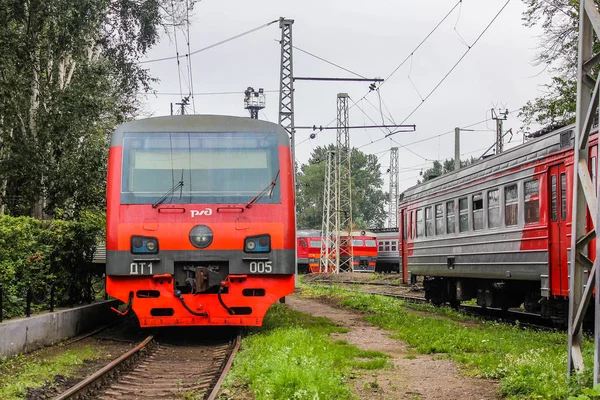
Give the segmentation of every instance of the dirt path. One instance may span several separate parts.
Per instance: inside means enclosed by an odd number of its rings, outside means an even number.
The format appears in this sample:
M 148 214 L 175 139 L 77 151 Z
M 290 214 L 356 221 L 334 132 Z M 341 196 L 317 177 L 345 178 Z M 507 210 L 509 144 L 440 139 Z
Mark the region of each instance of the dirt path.
M 355 391 L 362 399 L 451 400 L 493 400 L 501 398 L 496 395 L 497 383 L 488 380 L 471 378 L 461 375 L 452 361 L 445 359 L 436 359 L 436 356 L 413 354 L 405 343 L 388 337 L 388 332 L 373 326 L 363 320 L 361 314 L 327 305 L 312 299 L 306 299 L 293 294 L 285 299 L 289 307 L 304 313 L 327 318 L 348 329 L 349 333 L 332 335 L 336 339 L 343 339 L 363 350 L 375 350 L 391 355 L 390 362 L 394 367 L 379 370 L 367 371 L 354 380 Z

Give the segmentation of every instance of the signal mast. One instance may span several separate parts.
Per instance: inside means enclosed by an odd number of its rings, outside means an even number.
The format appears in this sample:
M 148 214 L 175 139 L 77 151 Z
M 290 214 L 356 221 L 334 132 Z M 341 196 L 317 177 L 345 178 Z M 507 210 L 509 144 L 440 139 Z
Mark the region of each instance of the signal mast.
M 266 107 L 266 99 L 265 94 L 263 88 L 259 88 L 257 93 L 252 87 L 248 87 L 244 93 L 245 94 L 244 101 L 244 108 L 249 110 L 251 119 L 258 119 L 258 111 Z

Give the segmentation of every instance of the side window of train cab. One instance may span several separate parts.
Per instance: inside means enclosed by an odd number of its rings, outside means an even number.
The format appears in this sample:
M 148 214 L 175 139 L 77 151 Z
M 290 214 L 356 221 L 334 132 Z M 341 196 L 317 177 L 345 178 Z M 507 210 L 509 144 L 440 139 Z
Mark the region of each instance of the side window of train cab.
M 424 230 L 423 221 L 423 211 L 424 210 L 420 209 L 416 211 L 416 226 L 417 224 L 416 231 L 416 237 L 418 238 L 423 237 Z
M 468 231 L 468 198 L 464 197 L 459 199 L 459 232 L 464 232 Z
M 473 217 L 473 230 L 482 230 L 484 225 L 483 210 L 483 198 L 481 192 L 472 196 L 473 207 L 472 211 Z
M 446 224 L 447 234 L 451 234 L 455 232 L 455 202 L 456 201 L 452 200 L 446 203 Z
M 518 191 L 517 184 L 512 184 L 504 187 L 505 195 L 505 226 L 514 226 L 518 224 Z
M 432 207 L 426 207 L 425 210 L 425 228 L 426 226 L 425 232 L 425 236 L 429 237 L 433 236 L 433 232 L 434 232 L 433 228 L 432 213 Z
M 491 230 L 491 228 L 498 228 L 500 225 L 500 217 L 499 190 L 495 189 L 488 191 L 488 226 Z
M 525 211 L 525 223 L 535 223 L 539 222 L 539 183 L 538 179 L 532 179 L 532 180 L 524 182 L 524 189 Z

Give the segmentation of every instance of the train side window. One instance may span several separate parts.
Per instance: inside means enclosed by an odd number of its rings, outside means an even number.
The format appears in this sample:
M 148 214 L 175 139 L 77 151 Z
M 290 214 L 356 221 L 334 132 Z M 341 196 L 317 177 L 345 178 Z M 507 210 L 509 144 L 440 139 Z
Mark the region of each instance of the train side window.
M 424 226 L 423 225 L 423 211 L 424 210 L 420 209 L 416 211 L 416 237 L 418 238 L 423 237 Z
M 566 189 L 567 191 L 566 184 L 566 175 L 564 172 L 560 174 L 561 182 L 561 218 L 562 220 L 566 220 L 567 214 L 567 202 Z
M 443 220 L 443 205 L 438 203 L 435 207 L 435 231 L 436 235 L 441 235 L 444 233 Z
M 498 188 L 493 190 L 488 191 L 488 228 L 498 228 L 500 225 L 499 192 Z
M 391 242 L 387 241 L 385 243 L 385 251 L 390 251 L 390 243 Z
M 384 247 L 383 241 L 379 241 L 378 246 L 378 251 L 383 251 Z
M 453 199 L 452 201 L 448 201 L 446 204 L 446 225 L 447 233 L 450 234 L 455 232 L 455 203 Z
M 525 223 L 534 223 L 539 222 L 539 183 L 538 179 L 532 179 L 532 180 L 524 182 L 525 208 Z
M 466 198 L 463 198 L 459 199 L 459 232 L 464 232 L 468 231 L 468 198 L 464 197 Z
M 552 222 L 556 222 L 558 217 L 557 212 L 557 182 L 556 175 L 551 175 L 551 220 Z
M 413 239 L 415 238 L 416 227 L 416 223 L 415 218 L 414 211 L 411 211 L 410 214 L 410 219 L 409 224 L 411 228 L 410 231 L 410 238 Z
M 518 224 L 518 189 L 516 183 L 505 187 L 505 226 L 513 226 Z
M 397 243 L 396 241 L 392 241 L 391 244 L 391 251 L 397 251 Z
M 425 234 L 428 238 L 429 237 L 433 236 L 433 224 L 432 211 L 432 207 L 426 207 L 425 210 L 425 225 L 426 227 Z
M 300 239 L 300 247 L 306 248 L 307 246 L 308 248 L 307 243 L 305 239 Z
M 472 212 L 473 216 L 473 230 L 483 230 L 483 198 L 481 193 L 472 196 L 473 206 Z
M 403 239 L 406 240 L 407 238 L 407 218 L 406 213 L 402 213 L 403 225 Z

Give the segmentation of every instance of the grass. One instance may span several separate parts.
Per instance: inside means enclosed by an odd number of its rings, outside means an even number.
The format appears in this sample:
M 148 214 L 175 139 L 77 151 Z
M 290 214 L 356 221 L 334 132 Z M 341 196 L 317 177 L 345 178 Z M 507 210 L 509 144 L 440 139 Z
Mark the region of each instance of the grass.
M 591 370 L 579 377 L 579 381 L 566 382 L 567 336 L 565 332 L 544 332 L 521 329 L 517 326 L 477 320 L 463 315 L 449 308 L 435 308 L 431 306 L 406 304 L 396 299 L 347 291 L 333 287 L 310 286 L 302 288 L 305 296 L 335 298 L 341 305 L 367 313 L 365 319 L 382 328 L 395 332 L 395 337 L 411 345 L 417 352 L 425 354 L 437 354 L 454 360 L 460 364 L 468 375 L 490 379 L 500 380 L 500 394 L 508 399 L 562 399 L 579 392 L 582 386 L 591 386 Z M 593 346 L 588 339 L 588 345 L 583 348 L 587 366 L 592 366 Z
M 341 340 L 331 341 L 328 336 L 332 333 L 345 333 L 348 329 L 341 328 L 324 318 L 314 317 L 291 310 L 279 304 L 274 304 L 266 315 L 263 327 L 250 330 L 242 343 L 242 349 L 235 359 L 233 367 L 227 377 L 224 385 L 227 389 L 229 398 L 236 398 L 235 392 L 251 391 L 257 400 L 268 399 L 354 399 L 352 392 L 347 383 L 355 374 L 358 369 L 377 369 L 387 366 L 387 355 L 378 352 L 361 350 Z
M 0 399 L 22 399 L 26 397 L 28 388 L 33 388 L 40 387 L 49 382 L 52 382 L 56 375 L 68 376 L 80 365 L 87 360 L 99 358 L 98 350 L 90 347 L 83 347 L 71 349 L 47 359 L 37 359 L 33 358 L 29 355 L 20 355 L 3 360 L 0 364 Z

